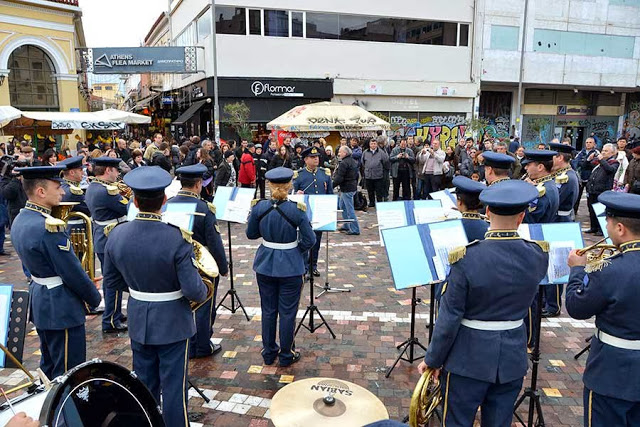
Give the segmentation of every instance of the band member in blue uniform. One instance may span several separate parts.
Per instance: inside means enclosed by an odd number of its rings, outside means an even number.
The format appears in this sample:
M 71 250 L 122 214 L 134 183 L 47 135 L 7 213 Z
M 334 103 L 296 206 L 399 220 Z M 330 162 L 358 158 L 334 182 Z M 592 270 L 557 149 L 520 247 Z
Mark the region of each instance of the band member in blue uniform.
M 260 294 L 262 314 L 262 337 L 263 345 L 262 356 L 265 364 L 272 365 L 278 356 L 281 367 L 288 366 L 300 360 L 300 353 L 295 349 L 294 336 L 295 323 L 303 281 L 304 267 L 304 254 L 315 244 L 315 236 L 306 213 L 305 204 L 288 201 L 287 196 L 292 187 L 291 180 L 294 174 L 289 168 L 278 167 L 269 171 L 264 175 L 269 182 L 271 200 L 255 200 L 248 222 L 246 234 L 249 239 L 264 238 L 256 253 L 253 266 L 255 272 Z M 279 331 L 280 347 L 275 341 L 278 316 L 280 320 Z
M 134 221 L 116 226 L 109 234 L 104 256 L 104 283 L 116 289 L 128 286 L 130 295 L 128 308 L 130 327 L 129 333 L 133 355 L 133 370 L 160 404 L 162 394 L 162 411 L 166 426 L 188 426 L 187 399 L 188 341 L 196 332 L 194 320 L 189 301 L 201 302 L 206 299 L 207 290 L 196 268 L 190 233 L 161 221 L 161 209 L 166 200 L 164 190 L 172 181 L 170 174 L 158 167 L 138 167 L 124 176 L 124 182 L 133 189 L 135 206 L 140 210 Z
M 580 256 L 573 250 L 568 257 L 568 264 L 571 268 L 566 293 L 566 307 L 570 316 L 576 319 L 589 319 L 595 316 L 596 332 L 591 341 L 591 346 L 583 377 L 585 426 L 640 426 L 640 383 L 636 380 L 640 375 L 640 329 L 638 279 L 640 275 L 640 195 L 608 191 L 599 196 L 598 201 L 605 205 L 606 227 L 609 237 L 621 252 L 610 257 L 588 264 L 586 255 Z
M 200 196 L 202 188 L 203 175 L 207 172 L 207 168 L 202 163 L 179 168 L 175 171 L 180 180 L 182 188 L 175 197 L 168 200 L 167 204 L 178 203 L 187 203 L 196 204 L 196 212 L 200 214 L 193 217 L 192 238 L 207 248 L 216 261 L 220 275 L 225 276 L 228 274 L 228 264 L 215 213 L 215 207 L 212 203 L 202 200 Z M 220 276 L 214 278 L 214 292 L 212 297 L 195 310 L 196 334 L 190 339 L 189 358 L 206 357 L 220 352 L 222 347 L 218 344 L 212 344 L 211 340 L 216 314 L 216 300 L 219 281 Z
M 559 193 L 559 206 L 554 222 L 573 222 L 575 217 L 573 208 L 577 201 L 579 193 L 579 180 L 577 175 L 570 165 L 573 147 L 569 145 L 557 143 L 550 143 L 550 148 L 558 153 L 553 159 L 552 175 Z M 555 317 L 560 315 L 562 303 L 562 296 L 564 285 L 559 284 L 545 286 L 543 289 L 544 295 L 544 304 L 542 312 L 542 317 Z
M 96 306 L 100 303 L 101 297 L 94 284 L 84 271 L 72 248 L 64 221 L 51 217 L 51 209 L 59 204 L 64 194 L 60 184 L 60 172 L 66 167 L 60 166 L 21 168 L 15 170 L 23 176 L 23 187 L 28 197 L 27 203 L 14 220 L 11 230 L 12 242 L 22 262 L 32 274 L 29 288 L 30 298 L 30 316 L 36 328 L 40 341 L 41 358 L 40 367 L 49 378 L 53 378 L 86 361 L 85 312 L 85 302 L 90 306 Z
M 439 313 L 433 336 L 424 360 L 418 368 L 421 374 L 428 368 L 435 369 L 441 380 L 444 408 L 442 424 L 449 427 L 473 425 L 477 409 L 481 407 L 482 425 L 497 427 L 511 425 L 514 404 L 528 368 L 526 348 L 526 335 L 523 320 L 542 280 L 546 274 L 548 262 L 548 245 L 544 242 L 527 241 L 519 237 L 516 229 L 523 221 L 526 209 L 537 196 L 535 188 L 523 182 L 510 180 L 490 186 L 481 193 L 480 199 L 486 207 L 491 226 L 484 240 L 473 242 L 450 253 L 449 260 L 451 268 L 443 287 Z M 487 269 L 487 259 L 501 260 Z
M 539 196 L 531 204 L 525 213 L 524 223 L 550 223 L 554 222 L 558 211 L 559 201 L 559 192 L 552 173 L 553 163 L 553 158 L 559 153 L 549 150 L 525 150 L 525 157 L 521 162 L 528 175 L 525 181 L 536 187 Z M 537 297 L 533 302 L 529 313 L 525 320 L 528 333 L 528 340 L 527 344 L 529 348 L 533 348 L 537 329 L 537 324 L 535 317 L 538 311 L 537 302 Z M 546 293 L 546 286 L 541 290 Z
M 65 193 L 61 202 L 75 202 L 79 204 L 73 207 L 72 212 L 80 212 L 88 216 L 91 215 L 90 211 L 85 202 L 84 191 L 79 187 L 83 177 L 83 163 L 84 156 L 77 156 L 58 162 L 58 165 L 62 165 L 67 168 L 62 171 L 63 181 L 61 185 Z M 69 223 L 70 226 L 80 225 L 84 223 L 80 222 L 78 223 Z
M 489 225 L 484 216 L 478 212 L 483 206 L 479 199 L 480 193 L 487 188 L 486 185 L 463 176 L 455 176 L 452 182 L 456 189 L 457 207 L 462 216 L 462 222 L 468 241 L 483 240 Z
M 485 178 L 487 182 L 487 185 L 492 185 L 507 180 L 511 179 L 511 171 L 516 159 L 509 155 L 490 151 L 487 151 L 482 153 L 484 161 L 485 171 Z
M 86 191 L 85 201 L 91 213 L 93 224 L 94 252 L 100 260 L 100 264 L 104 265 L 104 254 L 107 237 L 104 232 L 105 226 L 114 225 L 126 221 L 128 200 L 119 193 L 118 187 L 114 184 L 118 178 L 119 174 L 118 166 L 120 162 L 120 158 L 101 157 L 94 159 L 93 169 L 95 176 Z M 126 331 L 127 327 L 122 312 L 122 292 L 127 288 L 115 288 L 105 285 L 103 289 L 105 305 L 102 322 L 102 330 L 106 333 L 114 333 Z
M 305 167 L 298 171 L 296 176 L 294 176 L 294 191 L 298 194 L 333 194 L 333 188 L 330 169 L 324 168 L 319 168 L 319 159 L 321 155 L 320 150 L 316 147 L 309 147 L 301 153 L 305 163 Z M 312 249 L 312 259 L 313 263 L 309 272 L 309 257 L 305 255 L 305 274 L 312 274 L 317 277 L 321 276 L 317 268 L 319 251 L 323 232 L 315 231 L 316 241 Z

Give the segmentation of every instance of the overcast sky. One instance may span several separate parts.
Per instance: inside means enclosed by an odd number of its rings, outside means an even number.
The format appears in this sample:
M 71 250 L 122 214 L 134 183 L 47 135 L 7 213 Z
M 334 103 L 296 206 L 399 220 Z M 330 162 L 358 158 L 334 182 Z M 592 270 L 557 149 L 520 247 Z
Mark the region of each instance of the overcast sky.
M 168 0 L 80 0 L 83 16 L 83 26 L 86 38 L 87 47 L 122 47 L 139 46 L 162 11 L 167 11 Z

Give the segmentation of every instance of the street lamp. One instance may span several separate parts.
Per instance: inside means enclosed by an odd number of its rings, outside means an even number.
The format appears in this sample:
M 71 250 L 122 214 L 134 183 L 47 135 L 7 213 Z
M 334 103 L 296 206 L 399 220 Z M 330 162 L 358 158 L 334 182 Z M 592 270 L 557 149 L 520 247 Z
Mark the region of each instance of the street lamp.
M 219 124 L 220 116 L 219 109 L 218 90 L 217 67 L 217 56 L 216 33 L 216 23 L 215 4 L 215 0 L 211 0 L 210 10 L 211 9 L 212 46 L 213 68 L 214 97 L 214 132 L 216 145 L 220 147 L 220 122 Z

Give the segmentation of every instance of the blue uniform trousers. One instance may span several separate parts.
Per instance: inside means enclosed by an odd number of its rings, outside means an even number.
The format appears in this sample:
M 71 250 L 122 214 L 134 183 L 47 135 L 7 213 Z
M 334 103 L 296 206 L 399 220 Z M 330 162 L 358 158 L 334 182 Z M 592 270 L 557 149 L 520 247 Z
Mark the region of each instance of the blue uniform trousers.
M 640 425 L 640 402 L 633 402 L 602 395 L 594 392 L 584 387 L 584 425 L 592 427 L 623 426 L 636 426 Z
M 103 286 L 103 290 L 105 306 L 102 321 L 102 326 L 103 330 L 115 327 L 122 323 L 122 290 Z M 102 268 L 104 264 L 104 253 L 96 253 L 100 261 L 101 267 Z
M 41 358 L 40 367 L 49 379 L 53 379 L 63 374 L 72 368 L 86 361 L 86 346 L 85 325 L 84 324 L 71 328 L 59 330 L 51 330 L 37 329 L 40 342 Z
M 287 365 L 292 362 L 295 350 L 294 335 L 296 319 L 303 281 L 302 276 L 282 277 L 273 277 L 256 273 L 261 300 L 262 320 L 262 336 L 263 346 L 262 355 L 266 364 L 271 364 L 279 354 L 280 365 Z M 280 317 L 279 333 L 280 347 L 276 344 L 276 329 L 278 317 Z
M 316 237 L 316 241 L 315 245 L 311 248 L 313 259 L 313 263 L 312 268 L 313 270 L 317 269 L 318 259 L 321 242 L 322 236 L 322 231 L 314 231 Z M 309 272 L 309 251 L 306 251 L 304 254 L 305 272 Z
M 538 327 L 537 325 L 538 303 L 538 295 L 536 294 L 530 307 L 527 315 L 524 320 L 527 336 L 527 347 L 532 348 L 534 347 L 535 339 Z M 539 286 L 538 292 L 542 292 Z M 547 286 L 542 287 L 546 288 Z
M 560 311 L 562 304 L 562 296 L 564 285 L 560 284 L 550 285 L 542 287 L 544 293 L 543 297 L 544 305 L 543 309 L 551 313 L 556 313 Z
M 214 323 L 216 315 L 216 304 L 217 292 L 219 281 L 219 276 L 215 278 L 213 296 L 199 308 L 195 312 L 196 334 L 190 339 L 189 348 L 189 358 L 206 356 L 211 354 L 213 349 L 210 339 L 212 336 Z
M 188 340 L 182 340 L 174 343 L 162 345 L 147 345 L 131 340 L 131 344 L 133 355 L 133 368 L 136 374 L 149 390 L 159 404 L 162 392 L 162 413 L 166 426 L 188 426 L 187 404 L 188 372 Z
M 523 383 L 523 379 L 519 379 L 503 384 L 498 384 L 481 381 L 447 372 L 443 370 L 440 376 L 443 399 L 443 416 L 442 425 L 449 427 L 463 426 L 468 427 L 473 425 L 478 407 L 481 407 L 481 426 L 510 427 L 512 422 L 513 410 L 514 405 Z

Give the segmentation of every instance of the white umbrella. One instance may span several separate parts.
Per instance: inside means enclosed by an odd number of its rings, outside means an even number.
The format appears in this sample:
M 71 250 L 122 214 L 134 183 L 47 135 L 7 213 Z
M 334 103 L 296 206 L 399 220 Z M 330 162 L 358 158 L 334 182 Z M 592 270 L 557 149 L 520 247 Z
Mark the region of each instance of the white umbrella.
M 151 122 L 151 118 L 149 116 L 143 115 L 121 110 L 113 109 L 106 109 L 104 110 L 95 112 L 95 114 L 102 117 L 106 120 L 112 121 L 123 122 L 127 124 L 148 124 Z
M 11 106 L 0 106 L 0 127 L 2 127 L 14 120 L 21 117 L 22 113 L 21 111 Z
M 301 105 L 294 108 L 268 123 L 267 128 L 271 129 L 294 132 L 342 131 L 366 131 L 389 130 L 390 124 L 358 106 L 352 105 L 328 102 L 321 102 L 311 104 Z

